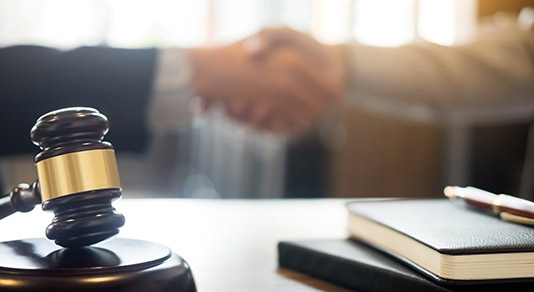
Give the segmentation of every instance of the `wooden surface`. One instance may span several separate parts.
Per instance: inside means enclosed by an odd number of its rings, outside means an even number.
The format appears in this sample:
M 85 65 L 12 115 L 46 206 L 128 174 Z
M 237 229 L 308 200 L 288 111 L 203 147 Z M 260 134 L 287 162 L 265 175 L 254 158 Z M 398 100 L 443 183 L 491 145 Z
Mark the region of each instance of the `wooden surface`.
M 500 0 L 478 0 L 478 17 L 490 16 L 500 11 L 516 13 L 520 12 L 522 8 L 534 6 L 534 0 L 508 0 L 504 1 Z
M 434 125 L 390 116 L 355 107 L 346 109 L 343 116 L 343 120 L 347 134 L 344 145 L 331 153 L 331 168 L 330 177 L 332 185 L 332 195 L 336 197 L 383 197 L 392 196 L 415 197 L 426 197 L 441 196 L 443 185 L 442 181 L 444 166 L 442 157 L 444 153 L 444 134 L 441 128 Z
M 334 199 L 306 200 L 197 200 L 175 199 L 123 199 L 113 205 L 126 216 L 126 224 L 121 230 L 119 237 L 148 240 L 166 245 L 190 263 L 200 292 L 202 291 L 350 291 L 340 287 L 288 270 L 278 268 L 276 247 L 279 240 L 344 238 L 348 235 L 345 230 L 347 215 L 344 206 L 346 200 Z M 40 237 L 44 237 L 45 228 L 51 222 L 52 214 L 41 211 L 38 206 L 34 211 L 27 213 L 18 213 L 0 221 L 0 241 Z

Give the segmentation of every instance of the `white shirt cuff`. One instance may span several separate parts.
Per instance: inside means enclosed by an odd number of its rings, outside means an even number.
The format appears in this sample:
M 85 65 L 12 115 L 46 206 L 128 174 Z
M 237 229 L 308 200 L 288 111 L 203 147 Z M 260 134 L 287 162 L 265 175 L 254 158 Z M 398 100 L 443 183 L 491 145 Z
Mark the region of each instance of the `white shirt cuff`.
M 192 70 L 189 57 L 184 49 L 176 48 L 166 48 L 159 51 L 155 72 L 154 85 L 152 95 L 149 102 L 148 121 L 150 130 L 154 132 L 170 131 L 174 131 L 182 129 L 188 126 L 191 120 L 192 114 L 190 107 L 190 102 L 193 95 L 191 86 L 192 78 Z

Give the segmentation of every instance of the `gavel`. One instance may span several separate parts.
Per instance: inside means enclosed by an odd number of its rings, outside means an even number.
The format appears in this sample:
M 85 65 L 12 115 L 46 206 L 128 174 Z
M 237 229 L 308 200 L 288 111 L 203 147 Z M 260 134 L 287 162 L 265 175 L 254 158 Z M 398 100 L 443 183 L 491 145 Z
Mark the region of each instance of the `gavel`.
M 94 244 L 116 235 L 126 219 L 112 207 L 112 202 L 121 197 L 121 187 L 113 145 L 102 140 L 109 129 L 109 121 L 104 115 L 92 108 L 74 107 L 50 112 L 40 117 L 31 130 L 31 140 L 43 150 L 35 156 L 34 162 L 37 168 L 38 179 L 30 185 L 20 184 L 9 193 L 0 198 L 0 219 L 19 211 L 24 212 L 31 211 L 35 205 L 42 203 L 42 210 L 53 211 L 55 216 L 52 222 L 46 229 L 46 236 L 62 247 L 81 247 Z

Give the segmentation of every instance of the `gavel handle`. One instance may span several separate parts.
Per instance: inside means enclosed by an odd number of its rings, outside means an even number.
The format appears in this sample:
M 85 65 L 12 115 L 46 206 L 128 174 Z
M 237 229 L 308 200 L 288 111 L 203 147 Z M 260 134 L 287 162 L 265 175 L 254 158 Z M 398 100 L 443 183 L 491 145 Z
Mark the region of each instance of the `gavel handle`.
M 10 196 L 7 196 L 0 198 L 0 219 L 2 219 L 16 212 L 17 210 L 12 206 L 11 202 L 11 198 Z
M 0 220 L 18 211 L 23 212 L 27 212 L 32 211 L 36 204 L 41 203 L 41 198 L 38 180 L 31 184 L 33 185 L 24 184 L 26 183 L 20 184 L 14 188 L 10 193 L 0 197 Z

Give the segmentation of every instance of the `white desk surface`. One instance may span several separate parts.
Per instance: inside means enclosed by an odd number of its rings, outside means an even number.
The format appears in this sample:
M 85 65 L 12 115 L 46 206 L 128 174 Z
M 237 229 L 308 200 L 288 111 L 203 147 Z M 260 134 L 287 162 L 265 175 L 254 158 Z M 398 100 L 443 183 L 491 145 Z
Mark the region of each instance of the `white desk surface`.
M 346 226 L 347 214 L 344 205 L 347 200 L 335 199 L 267 200 L 206 200 L 184 199 L 122 199 L 114 203 L 117 210 L 126 216 L 126 225 L 120 230 L 119 237 L 146 240 L 164 244 L 181 256 L 191 265 L 199 291 L 349 291 L 342 288 L 308 276 L 278 267 L 277 256 L 277 242 L 283 240 L 347 238 Z M 42 211 L 38 205 L 32 212 L 15 214 L 0 221 L 0 241 L 39 237 L 43 237 L 46 228 L 54 214 Z

